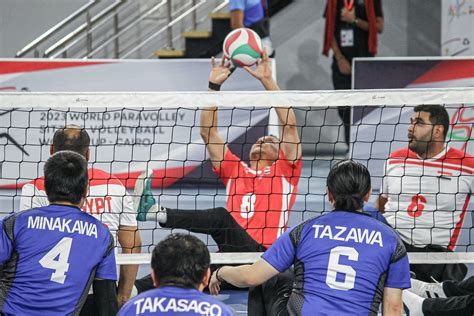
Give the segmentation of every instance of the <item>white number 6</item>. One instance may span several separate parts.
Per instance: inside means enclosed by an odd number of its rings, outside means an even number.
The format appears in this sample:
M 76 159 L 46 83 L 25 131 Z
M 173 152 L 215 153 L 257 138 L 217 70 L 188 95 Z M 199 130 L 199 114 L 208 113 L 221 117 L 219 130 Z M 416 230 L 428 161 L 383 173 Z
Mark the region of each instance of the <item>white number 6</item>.
M 345 265 L 339 263 L 339 257 L 342 255 L 347 256 L 349 260 L 353 261 L 357 261 L 359 254 L 354 248 L 350 247 L 339 246 L 332 249 L 330 254 L 326 279 L 326 284 L 331 288 L 345 291 L 350 290 L 354 287 L 355 282 L 356 272 L 351 266 Z M 336 279 L 337 273 L 345 274 L 344 281 L 339 281 Z

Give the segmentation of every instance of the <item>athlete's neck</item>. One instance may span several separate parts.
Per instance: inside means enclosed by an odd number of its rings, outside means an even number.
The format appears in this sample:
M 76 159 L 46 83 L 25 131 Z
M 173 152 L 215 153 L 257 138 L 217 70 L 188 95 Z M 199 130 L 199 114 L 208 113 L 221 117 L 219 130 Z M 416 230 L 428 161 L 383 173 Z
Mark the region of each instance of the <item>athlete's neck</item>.
M 421 154 L 419 153 L 417 153 L 420 158 L 425 159 L 429 159 L 433 158 L 437 156 L 444 151 L 446 147 L 444 145 L 446 144 L 440 142 L 436 142 L 431 146 L 429 146 L 426 152 Z
M 72 203 L 68 201 L 58 201 L 50 202 L 50 204 L 58 205 L 62 205 L 75 207 L 81 209 L 83 205 L 85 199 L 83 197 L 80 202 L 78 204 Z

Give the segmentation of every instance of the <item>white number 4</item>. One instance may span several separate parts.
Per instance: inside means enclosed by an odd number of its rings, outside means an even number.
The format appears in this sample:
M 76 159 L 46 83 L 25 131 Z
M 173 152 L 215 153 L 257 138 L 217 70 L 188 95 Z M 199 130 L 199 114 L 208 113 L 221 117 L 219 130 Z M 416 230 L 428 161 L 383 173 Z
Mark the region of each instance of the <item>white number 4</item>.
M 64 237 L 46 254 L 43 256 L 39 262 L 41 266 L 47 269 L 51 269 L 55 270 L 52 274 L 50 280 L 57 283 L 64 284 L 67 275 L 65 275 L 69 268 L 69 264 L 68 261 L 72 243 L 72 238 L 68 237 Z
M 354 261 L 358 261 L 359 254 L 355 248 L 349 247 L 339 246 L 332 249 L 330 254 L 326 279 L 326 284 L 330 287 L 334 289 L 342 290 L 346 291 L 354 288 L 356 272 L 351 266 L 345 265 L 339 263 L 339 257 L 342 255 L 347 256 L 349 260 Z M 339 281 L 336 279 L 337 273 L 344 274 L 344 281 Z

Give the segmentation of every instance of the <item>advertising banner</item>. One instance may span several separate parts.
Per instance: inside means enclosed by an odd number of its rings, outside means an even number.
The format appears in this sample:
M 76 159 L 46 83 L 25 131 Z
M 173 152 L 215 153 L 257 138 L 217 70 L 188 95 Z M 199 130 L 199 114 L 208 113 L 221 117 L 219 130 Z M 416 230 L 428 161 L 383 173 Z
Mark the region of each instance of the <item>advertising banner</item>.
M 441 22 L 442 20 L 441 29 L 441 55 L 446 56 L 474 56 L 474 0 L 441 0 Z
M 19 187 L 28 181 L 42 175 L 42 164 L 49 156 L 49 146 L 52 142 L 52 137 L 57 129 L 66 125 L 76 125 L 86 128 L 91 138 L 91 149 L 93 166 L 109 171 L 122 179 L 134 178 L 147 167 L 154 169 L 154 187 L 166 187 L 179 183 L 189 183 L 195 181 L 217 183 L 207 161 L 206 150 L 199 133 L 199 110 L 195 108 L 184 108 L 177 104 L 175 109 L 163 109 L 158 103 L 155 109 L 142 109 L 131 104 L 128 109 L 105 108 L 48 109 L 46 104 L 41 104 L 37 109 L 9 109 L 4 106 L 0 111 L 0 148 L 1 174 L 0 187 L 7 188 Z M 207 91 L 211 60 L 59 60 L 35 59 L 31 60 L 3 59 L 0 63 L 0 92 L 16 91 L 31 92 L 70 92 L 125 91 L 130 92 L 161 91 Z M 264 134 L 269 115 L 269 110 L 221 109 L 219 113 L 219 125 L 223 134 L 237 155 L 247 157 L 248 145 Z M 242 69 L 237 69 L 223 86 L 223 90 L 249 91 L 263 89 L 259 82 Z M 126 182 L 129 187 L 134 183 Z

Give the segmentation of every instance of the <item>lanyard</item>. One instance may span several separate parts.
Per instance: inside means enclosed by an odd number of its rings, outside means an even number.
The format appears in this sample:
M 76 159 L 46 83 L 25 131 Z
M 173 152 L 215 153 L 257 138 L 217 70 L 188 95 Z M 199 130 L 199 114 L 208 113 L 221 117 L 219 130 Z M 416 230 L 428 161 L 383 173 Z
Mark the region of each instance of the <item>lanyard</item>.
M 344 1 L 344 5 L 347 11 L 351 11 L 352 9 L 354 4 L 354 0 L 349 0 L 351 1 L 345 0 Z

